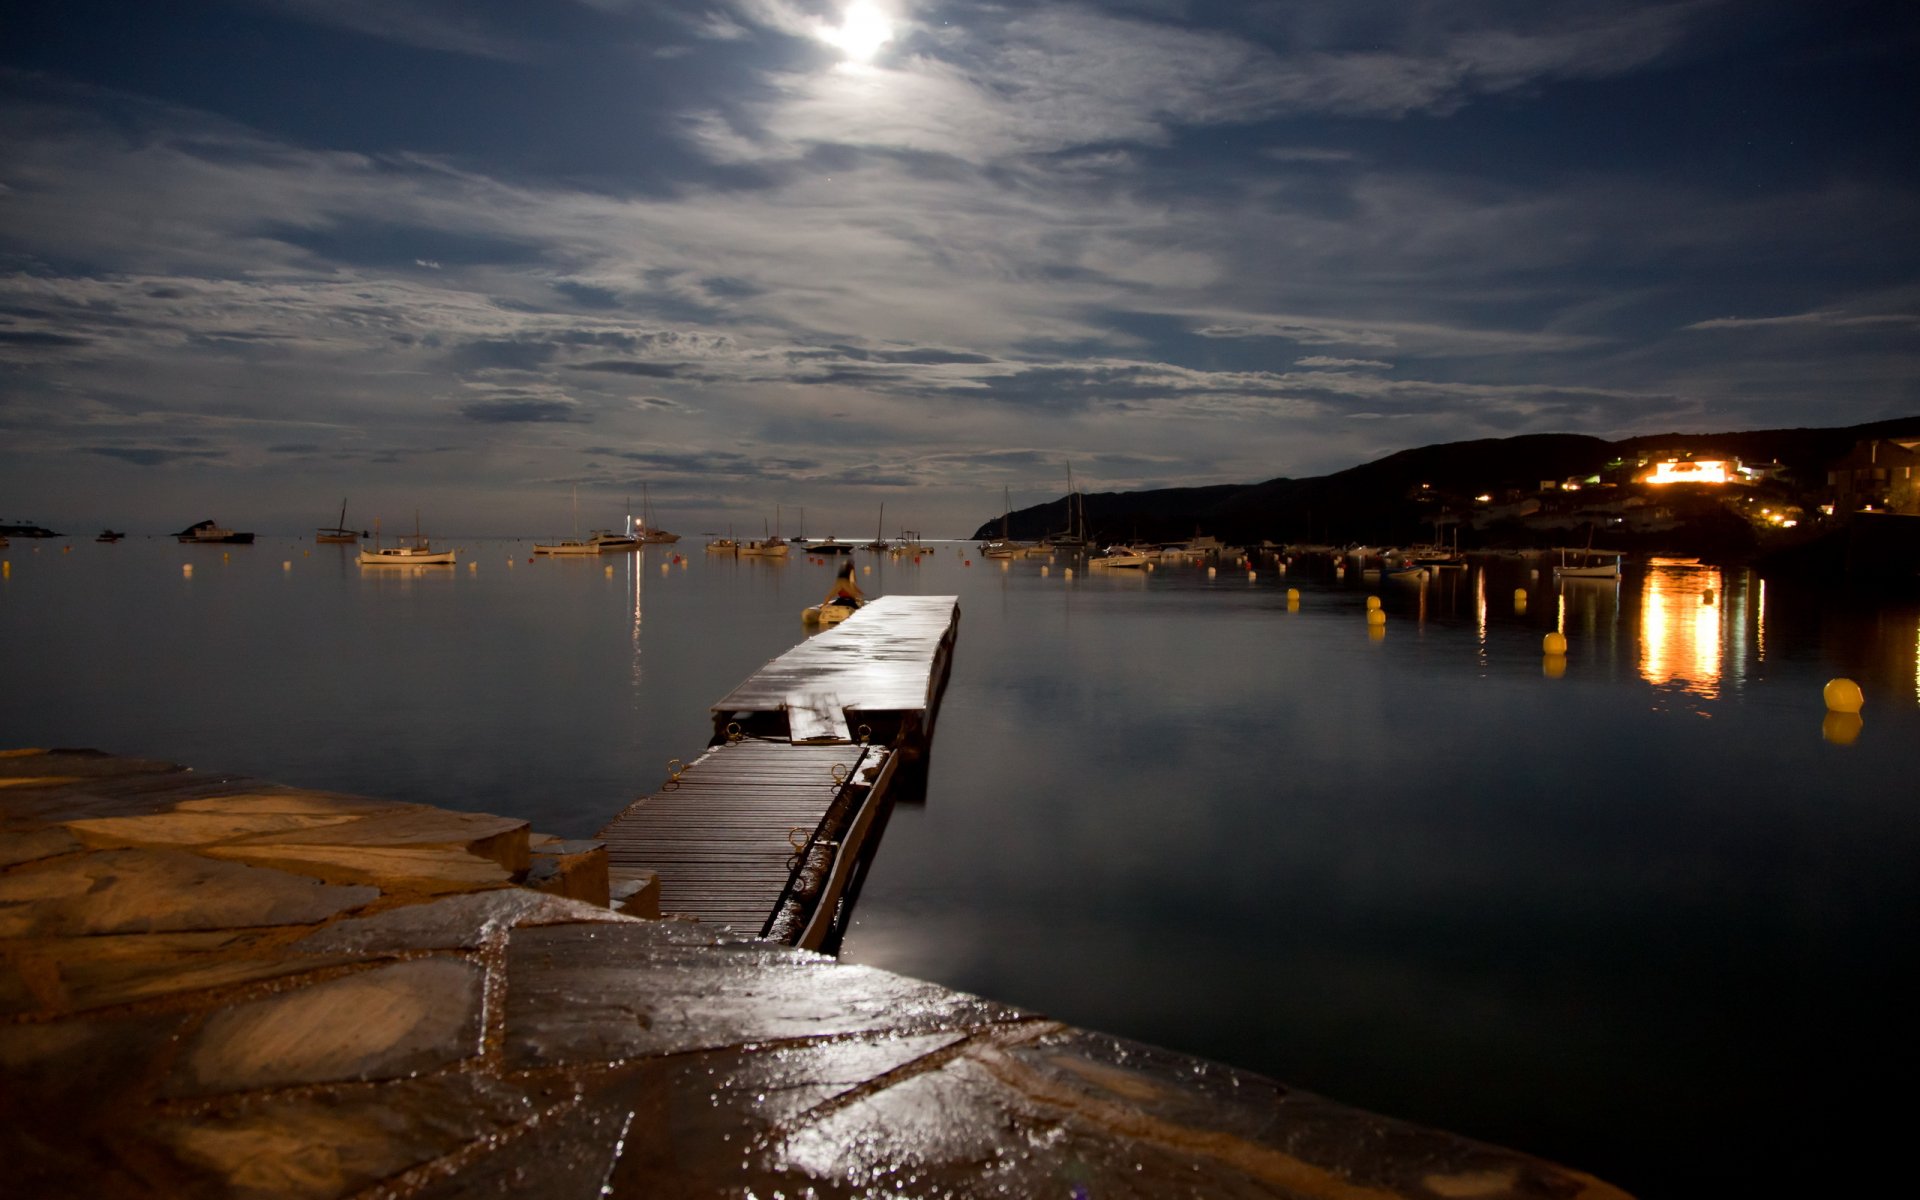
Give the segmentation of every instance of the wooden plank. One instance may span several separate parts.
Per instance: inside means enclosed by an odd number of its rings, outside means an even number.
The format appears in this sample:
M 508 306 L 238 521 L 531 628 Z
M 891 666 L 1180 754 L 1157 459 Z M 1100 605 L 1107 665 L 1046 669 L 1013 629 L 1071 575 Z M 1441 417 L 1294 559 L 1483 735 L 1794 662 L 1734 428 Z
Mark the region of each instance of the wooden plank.
M 850 772 L 864 748 L 846 743 L 802 744 L 768 741 L 745 741 L 712 748 L 656 792 L 632 804 L 601 832 L 612 869 L 644 868 L 658 873 L 661 913 L 696 916 L 703 921 L 758 932 L 788 881 L 794 841 L 803 841 L 815 829 L 837 792 L 834 767 Z

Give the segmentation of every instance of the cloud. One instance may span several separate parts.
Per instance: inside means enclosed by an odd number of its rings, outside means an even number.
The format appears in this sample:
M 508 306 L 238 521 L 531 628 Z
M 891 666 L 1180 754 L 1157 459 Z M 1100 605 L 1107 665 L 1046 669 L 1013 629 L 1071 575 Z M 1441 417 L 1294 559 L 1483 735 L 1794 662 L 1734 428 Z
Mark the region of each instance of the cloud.
M 676 378 L 685 370 L 685 364 L 651 362 L 631 360 L 594 360 L 586 362 L 566 364 L 570 370 L 617 374 L 649 378 Z
M 455 54 L 491 59 L 522 60 L 533 56 L 536 44 L 493 25 L 475 12 L 475 6 L 454 0 L 247 0 L 254 5 L 291 18 L 400 44 Z
M 0 329 L 0 344 L 27 347 L 53 348 L 82 346 L 89 344 L 91 339 L 64 334 L 42 331 Z
M 82 448 L 88 453 L 116 459 L 143 467 L 163 466 L 178 461 L 216 459 L 225 457 L 225 452 L 218 450 L 181 450 L 146 447 L 91 446 Z
M 567 423 L 588 421 L 590 417 L 581 413 L 577 404 L 568 401 L 551 399 L 502 397 L 469 402 L 458 407 L 460 412 L 468 420 L 491 424 L 514 423 Z
M 1842 311 L 1811 311 L 1802 313 L 1770 317 L 1743 318 L 1730 316 L 1697 322 L 1683 327 L 1686 331 L 1737 329 L 1773 329 L 1787 327 L 1850 329 L 1883 327 L 1892 328 L 1920 328 L 1920 314 L 1874 314 L 1852 315 Z
M 1339 358 L 1323 356 L 1310 356 L 1295 360 L 1295 365 L 1308 368 L 1331 369 L 1353 368 L 1358 369 L 1391 369 L 1392 364 L 1385 361 L 1366 359 Z

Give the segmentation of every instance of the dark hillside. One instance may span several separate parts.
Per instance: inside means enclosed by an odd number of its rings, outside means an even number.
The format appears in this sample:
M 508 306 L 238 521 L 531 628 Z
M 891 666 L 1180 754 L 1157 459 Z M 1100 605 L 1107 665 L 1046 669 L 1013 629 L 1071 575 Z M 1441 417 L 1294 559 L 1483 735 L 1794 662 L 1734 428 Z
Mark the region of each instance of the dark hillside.
M 1434 518 L 1467 508 L 1475 494 L 1531 494 L 1545 481 L 1601 474 L 1609 461 L 1660 449 L 1736 456 L 1749 461 L 1780 461 L 1800 487 L 1822 486 L 1826 467 L 1866 437 L 1920 436 L 1920 415 L 1848 427 L 1780 429 L 1722 433 L 1645 435 L 1615 442 L 1582 435 L 1550 434 L 1481 439 L 1413 448 L 1327 476 L 1273 479 L 1260 483 L 1085 495 L 1088 529 L 1100 542 L 1161 542 L 1188 538 L 1198 530 L 1240 545 L 1264 540 L 1325 542 L 1425 540 L 1435 534 Z M 1028 541 L 1069 528 L 1065 497 L 1011 514 L 1010 534 Z M 999 537 L 1003 522 L 996 516 L 976 530 L 976 538 Z

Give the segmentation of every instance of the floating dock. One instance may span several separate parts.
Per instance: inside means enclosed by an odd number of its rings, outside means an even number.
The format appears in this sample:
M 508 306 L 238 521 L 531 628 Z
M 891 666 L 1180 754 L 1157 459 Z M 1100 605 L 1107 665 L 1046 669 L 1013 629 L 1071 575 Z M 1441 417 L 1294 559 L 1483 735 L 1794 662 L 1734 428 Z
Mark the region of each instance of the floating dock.
M 766 664 L 714 705 L 715 739 L 704 755 L 683 767 L 676 763 L 662 789 L 632 804 L 600 832 L 614 877 L 646 871 L 659 875 L 660 911 L 799 947 L 830 950 L 836 945 L 906 766 L 925 753 L 950 666 L 959 615 L 957 597 L 887 596 Z

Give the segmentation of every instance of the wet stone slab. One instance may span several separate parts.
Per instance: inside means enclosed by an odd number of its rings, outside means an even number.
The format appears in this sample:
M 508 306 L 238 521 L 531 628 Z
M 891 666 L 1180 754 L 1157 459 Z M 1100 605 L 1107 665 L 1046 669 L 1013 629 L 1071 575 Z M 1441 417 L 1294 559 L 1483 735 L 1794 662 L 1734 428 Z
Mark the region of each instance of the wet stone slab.
M 1084 1031 L 927 983 L 681 922 L 615 914 L 599 848 L 535 836 L 520 822 L 292 788 L 79 751 L 0 753 L 0 1158 L 10 1194 L 326 1198 L 840 1196 L 1274 1197 L 1340 1200 L 1611 1200 L 1608 1185 L 1526 1156 L 1356 1110 L 1242 1072 Z
M 458 959 L 432 958 L 366 970 L 212 1013 L 185 1051 L 166 1092 L 175 1096 L 230 1092 L 312 1083 L 393 1078 L 450 1065 L 478 1053 L 483 969 Z
M 507 954 L 506 1055 L 510 1065 L 521 1068 L 630 1058 L 753 1042 L 825 1037 L 877 1031 L 912 1033 L 1018 1019 L 1017 1010 L 870 968 L 842 965 L 820 955 L 763 944 L 690 945 L 672 938 L 656 923 L 554 927 L 516 931 Z
M 183 850 L 123 849 L 29 863 L 0 875 L 0 938 L 182 931 L 318 922 L 377 899 L 379 890 L 366 886 L 332 886 L 310 877 L 215 860 Z

